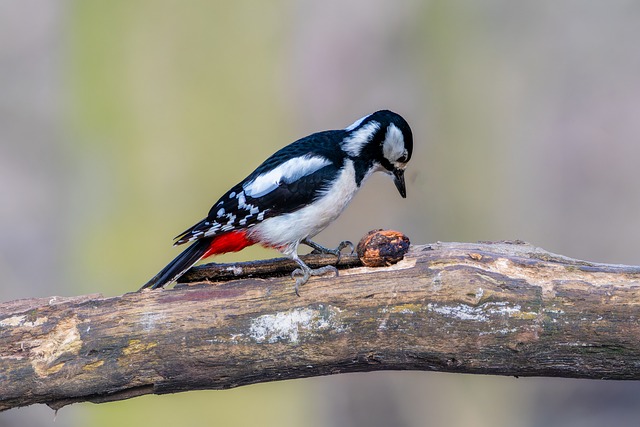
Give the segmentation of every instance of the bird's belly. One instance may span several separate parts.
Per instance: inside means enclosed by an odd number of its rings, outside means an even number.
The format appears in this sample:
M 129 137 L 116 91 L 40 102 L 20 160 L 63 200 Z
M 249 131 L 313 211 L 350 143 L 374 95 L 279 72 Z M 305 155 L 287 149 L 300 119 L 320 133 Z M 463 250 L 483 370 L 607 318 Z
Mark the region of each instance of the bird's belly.
M 352 162 L 348 161 L 346 166 L 328 191 L 313 203 L 294 212 L 275 217 L 268 218 L 251 229 L 250 233 L 251 237 L 264 245 L 279 248 L 285 253 L 294 251 L 299 241 L 305 238 L 314 236 L 325 228 L 341 214 L 353 197 L 359 188 L 356 183 L 355 172 Z

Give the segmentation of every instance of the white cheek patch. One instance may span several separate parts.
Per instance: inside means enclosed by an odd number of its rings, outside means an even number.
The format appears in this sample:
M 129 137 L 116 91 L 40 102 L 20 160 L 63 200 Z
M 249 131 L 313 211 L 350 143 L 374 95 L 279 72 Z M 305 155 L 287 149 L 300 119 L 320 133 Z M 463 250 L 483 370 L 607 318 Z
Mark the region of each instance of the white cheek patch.
M 390 124 L 387 128 L 383 145 L 383 156 L 392 163 L 396 163 L 399 158 L 406 157 L 407 153 L 404 143 L 404 138 L 400 129 L 393 124 Z
M 363 147 L 369 142 L 370 142 L 373 136 L 380 128 L 380 123 L 376 121 L 372 121 L 356 131 L 350 136 L 343 141 L 341 145 L 343 150 L 353 157 L 359 156 Z
M 332 163 L 329 160 L 321 156 L 314 156 L 307 155 L 291 159 L 271 170 L 258 176 L 242 186 L 246 195 L 253 198 L 258 198 L 275 190 L 282 182 L 286 183 L 290 183 L 315 172 L 322 168 Z

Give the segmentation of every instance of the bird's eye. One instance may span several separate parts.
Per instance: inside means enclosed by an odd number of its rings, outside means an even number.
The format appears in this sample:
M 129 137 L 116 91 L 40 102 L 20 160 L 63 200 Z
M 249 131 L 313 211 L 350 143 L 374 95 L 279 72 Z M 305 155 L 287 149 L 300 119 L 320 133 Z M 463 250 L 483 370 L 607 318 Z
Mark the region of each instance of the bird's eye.
M 396 161 L 396 162 L 401 163 L 407 163 L 408 161 L 408 151 L 405 149 L 402 154 Z

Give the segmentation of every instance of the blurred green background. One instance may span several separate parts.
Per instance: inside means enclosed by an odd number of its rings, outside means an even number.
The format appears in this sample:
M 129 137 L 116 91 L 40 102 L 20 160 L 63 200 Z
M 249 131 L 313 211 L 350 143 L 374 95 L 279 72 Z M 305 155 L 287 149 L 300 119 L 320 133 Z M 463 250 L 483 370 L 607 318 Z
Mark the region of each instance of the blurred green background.
M 408 120 L 414 131 L 415 153 L 407 172 L 408 200 L 400 200 L 390 179 L 374 175 L 340 219 L 317 238 L 329 247 L 343 239 L 357 240 L 368 230 L 382 227 L 403 230 L 414 242 L 522 239 L 563 255 L 603 262 L 639 264 L 640 210 L 637 163 L 640 156 L 640 3 L 632 1 L 585 2 L 579 1 L 436 0 L 276 1 L 271 2 L 6 0 L 0 5 L 0 300 L 100 292 L 108 296 L 135 290 L 179 252 L 171 247 L 172 237 L 203 217 L 216 199 L 275 150 L 300 137 L 319 130 L 345 127 L 357 118 L 381 108 L 394 109 Z M 347 375 L 255 385 L 232 390 L 145 397 L 102 405 L 82 404 L 62 409 L 55 418 L 55 426 L 492 426 L 562 426 L 637 425 L 640 414 L 640 385 L 633 383 L 469 376 L 420 372 L 387 372 Z M 52 425 L 54 411 L 38 406 L 0 413 L 0 426 Z M 273 251 L 254 248 L 219 258 L 228 261 L 275 256 Z

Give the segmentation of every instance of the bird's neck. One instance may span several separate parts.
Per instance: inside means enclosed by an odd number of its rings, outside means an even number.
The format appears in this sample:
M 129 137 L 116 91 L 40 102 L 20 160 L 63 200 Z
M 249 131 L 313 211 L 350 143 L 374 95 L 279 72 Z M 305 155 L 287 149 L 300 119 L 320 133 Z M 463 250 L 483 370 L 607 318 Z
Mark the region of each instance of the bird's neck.
M 349 158 L 349 160 L 353 162 L 353 165 L 355 173 L 355 178 L 357 186 L 360 187 L 362 184 L 369 176 L 380 168 L 379 164 L 370 159 L 369 160 L 365 160 L 361 158 Z

